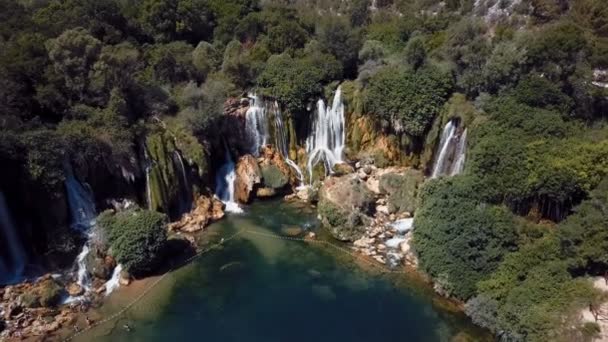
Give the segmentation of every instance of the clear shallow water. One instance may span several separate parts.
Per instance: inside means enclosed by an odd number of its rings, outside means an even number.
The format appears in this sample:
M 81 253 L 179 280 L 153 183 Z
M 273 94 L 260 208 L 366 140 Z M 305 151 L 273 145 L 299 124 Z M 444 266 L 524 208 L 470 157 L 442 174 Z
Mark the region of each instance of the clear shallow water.
M 439 306 L 438 298 L 431 295 L 428 289 L 403 275 L 387 276 L 356 266 L 351 257 L 325 246 L 268 238 L 250 234 L 243 234 L 162 280 L 139 304 L 117 321 L 105 324 L 78 338 L 84 341 L 257 341 L 423 341 L 477 340 L 486 339 L 487 335 L 477 329 L 461 314 L 448 311 Z M 231 216 L 212 226 L 204 236 L 217 240 L 223 236 L 228 236 L 242 228 L 280 235 L 282 230 L 296 225 L 308 227 L 323 235 L 312 213 L 274 201 L 253 204 L 243 215 Z M 123 298 L 119 290 L 101 310 L 111 314 L 133 299 Z M 122 327 L 126 323 L 133 329 L 129 333 Z

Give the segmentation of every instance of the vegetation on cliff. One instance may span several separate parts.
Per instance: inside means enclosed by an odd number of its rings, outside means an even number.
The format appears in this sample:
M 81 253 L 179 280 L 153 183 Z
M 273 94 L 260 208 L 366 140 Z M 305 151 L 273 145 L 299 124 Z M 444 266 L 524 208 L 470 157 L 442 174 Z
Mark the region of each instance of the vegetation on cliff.
M 257 88 L 261 94 L 274 96 L 293 121 L 290 126 L 302 146 L 314 101 L 341 82 L 349 119 L 349 157 L 369 146 L 377 164 L 404 163 L 427 167 L 444 123 L 458 117 L 470 131 L 465 174 L 450 180 L 434 180 L 422 187 L 414 241 L 422 266 L 447 294 L 467 301 L 467 312 L 479 324 L 512 339 L 539 340 L 567 339 L 581 331 L 562 323 L 595 298 L 581 277 L 608 272 L 605 226 L 608 161 L 608 53 L 607 6 L 604 0 L 373 1 L 361 0 L 344 1 L 168 0 L 125 1 L 113 0 L 56 0 L 24 1 L 0 0 L 0 188 L 9 200 L 19 227 L 31 227 L 20 235 L 43 240 L 33 249 L 43 254 L 55 239 L 56 228 L 65 225 L 67 209 L 56 206 L 64 192 L 64 162 L 71 160 L 78 178 L 92 185 L 98 202 L 127 191 L 142 203 L 145 153 L 152 157 L 152 208 L 167 211 L 177 183 L 172 156 L 177 149 L 204 179 L 209 175 L 211 148 L 226 98 Z M 131 217 L 120 213 L 108 223 L 112 243 L 119 261 L 136 273 L 148 271 L 161 246 L 163 215 L 137 210 Z M 344 224 L 341 217 L 332 217 L 334 204 L 321 203 L 320 210 L 331 223 Z M 284 181 L 267 171 L 267 182 L 279 185 Z M 130 173 L 138 175 L 138 182 L 124 182 Z M 358 215 L 352 215 L 354 227 L 359 228 Z M 413 193 L 395 191 L 395 198 Z M 294 136 L 290 133 L 290 146 L 295 150 Z M 380 147 L 392 153 L 377 153 Z

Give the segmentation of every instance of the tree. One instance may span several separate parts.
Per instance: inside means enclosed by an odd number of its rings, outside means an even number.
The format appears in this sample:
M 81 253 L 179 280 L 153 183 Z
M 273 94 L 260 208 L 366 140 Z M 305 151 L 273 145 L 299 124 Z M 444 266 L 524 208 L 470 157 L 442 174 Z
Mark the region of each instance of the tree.
M 388 66 L 372 76 L 366 89 L 365 104 L 369 112 L 393 124 L 393 129 L 398 132 L 404 132 L 413 137 L 420 137 L 425 133 L 432 121 L 443 105 L 452 87 L 451 76 L 431 66 L 419 70 L 415 72 L 408 71 L 402 68 Z
M 600 0 L 580 0 L 572 3 L 571 14 L 575 21 L 579 24 L 592 30 L 596 34 L 603 37 L 608 37 L 608 8 L 604 2 Z
M 346 19 L 339 17 L 329 17 L 323 19 L 317 26 L 316 33 L 318 41 L 323 51 L 331 54 L 342 63 L 346 77 L 356 75 L 358 54 L 362 44 L 360 31 L 352 27 Z
M 107 211 L 99 215 L 97 222 L 107 235 L 113 255 L 124 267 L 130 274 L 136 277 L 143 276 L 153 271 L 160 260 L 161 255 L 167 239 L 166 226 L 167 217 L 164 214 L 153 211 L 137 209 L 132 209 L 115 213 Z
M 602 274 L 608 270 L 608 179 L 604 179 L 590 194 L 590 198 L 584 201 L 574 209 L 574 213 L 570 216 L 559 226 L 560 238 L 568 256 L 574 260 L 576 266 L 597 274 Z
M 137 48 L 128 42 L 124 42 L 117 45 L 111 46 L 104 46 L 101 51 L 98 61 L 94 64 L 93 69 L 95 79 L 98 87 L 102 89 L 107 93 L 115 87 L 124 91 L 130 86 L 134 79 L 135 73 L 140 69 L 142 65 L 140 61 L 141 56 Z
M 264 70 L 257 79 L 257 83 L 263 93 L 275 97 L 291 114 L 299 114 L 304 113 L 307 104 L 309 100 L 322 94 L 322 89 L 321 82 L 326 81 L 333 76 L 336 67 L 320 68 L 320 65 L 314 57 L 304 58 L 293 58 L 286 54 L 274 55 L 270 57 Z
M 90 35 L 84 28 L 69 29 L 55 39 L 47 40 L 46 47 L 50 58 L 57 73 L 63 76 L 65 86 L 69 89 L 72 99 L 80 101 L 85 100 L 85 93 L 88 88 L 89 82 L 89 74 L 100 53 L 102 45 L 100 41 Z
M 201 41 L 192 52 L 192 60 L 194 65 L 203 77 L 206 77 L 211 71 L 216 70 L 219 66 L 221 62 L 221 55 L 209 42 Z
M 353 27 L 359 27 L 367 25 L 369 20 L 369 14 L 370 0 L 354 0 L 351 4 L 349 12 L 350 12 L 350 22 Z
M 422 268 L 434 278 L 439 280 L 444 291 L 448 294 L 464 300 L 476 295 L 476 287 L 479 280 L 487 279 L 499 265 L 503 257 L 516 249 L 515 225 L 511 214 L 503 208 L 482 204 L 476 194 L 474 184 L 466 177 L 461 176 L 431 181 L 422 187 L 420 207 L 416 214 L 416 228 L 414 232 L 414 247 L 419 258 Z
M 405 49 L 405 55 L 407 63 L 411 66 L 413 70 L 417 70 L 424 64 L 426 57 L 426 51 L 424 45 L 423 39 L 418 36 L 412 38 L 408 43 Z

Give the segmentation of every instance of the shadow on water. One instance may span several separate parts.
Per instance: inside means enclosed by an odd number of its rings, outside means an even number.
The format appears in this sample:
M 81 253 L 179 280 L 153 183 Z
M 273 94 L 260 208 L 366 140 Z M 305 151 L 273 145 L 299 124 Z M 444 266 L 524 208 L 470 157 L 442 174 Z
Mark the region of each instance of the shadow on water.
M 84 341 L 265 341 L 422 341 L 483 340 L 488 338 L 486 334 L 473 326 L 462 314 L 446 310 L 436 304 L 436 299 L 427 288 L 411 282 L 402 275 L 382 275 L 356 266 L 351 257 L 326 246 L 269 238 L 251 234 L 243 234 L 164 278 L 142 301 L 115 322 L 102 325 L 78 339 Z M 204 235 L 212 238 L 204 243 L 209 244 L 242 229 L 281 235 L 284 228 L 298 226 L 321 233 L 313 212 L 276 201 L 256 203 L 249 207 L 244 215 L 233 215 L 211 226 Z M 131 300 L 124 292 L 133 290 L 128 288 L 114 294 L 102 310 L 114 312 Z M 122 327 L 127 323 L 132 329 L 128 332 Z

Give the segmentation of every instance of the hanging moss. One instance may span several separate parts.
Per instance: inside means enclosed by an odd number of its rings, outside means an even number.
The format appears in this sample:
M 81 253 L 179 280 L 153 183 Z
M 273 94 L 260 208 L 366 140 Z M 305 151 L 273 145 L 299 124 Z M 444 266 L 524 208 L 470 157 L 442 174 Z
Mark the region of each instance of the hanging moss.
M 166 132 L 158 131 L 147 136 L 146 140 L 146 144 L 148 155 L 152 163 L 152 167 L 150 175 L 151 209 L 160 210 L 168 214 L 171 203 L 178 197 L 179 185 L 175 168 L 173 163 L 172 156 L 176 150 L 172 138 L 168 138 Z
M 298 161 L 297 145 L 297 137 L 293 119 L 291 115 L 287 113 L 285 122 L 287 126 L 288 140 L 289 147 L 288 145 L 288 148 L 289 158 L 293 160 Z

